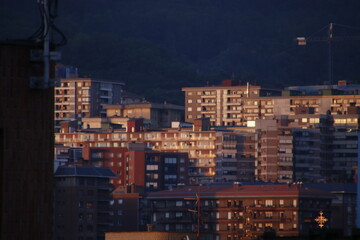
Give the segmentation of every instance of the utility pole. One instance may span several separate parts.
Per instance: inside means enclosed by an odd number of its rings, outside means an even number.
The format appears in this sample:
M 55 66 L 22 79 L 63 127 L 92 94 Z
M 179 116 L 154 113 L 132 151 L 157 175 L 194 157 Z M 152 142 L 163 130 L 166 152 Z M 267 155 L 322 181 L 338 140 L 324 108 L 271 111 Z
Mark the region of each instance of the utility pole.
M 201 215 L 201 208 L 200 195 L 198 192 L 196 195 L 196 198 L 186 198 L 184 199 L 192 200 L 196 200 L 196 210 L 191 209 L 187 209 L 189 210 L 187 211 L 197 214 L 197 231 L 196 235 L 197 239 L 200 239 L 200 231 Z

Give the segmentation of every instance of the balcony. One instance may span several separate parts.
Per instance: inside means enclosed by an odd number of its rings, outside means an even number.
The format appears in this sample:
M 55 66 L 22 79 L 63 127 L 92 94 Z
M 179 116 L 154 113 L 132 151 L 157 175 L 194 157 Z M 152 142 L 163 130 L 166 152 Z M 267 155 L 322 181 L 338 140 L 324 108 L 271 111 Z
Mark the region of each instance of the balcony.
M 241 102 L 236 102 L 228 101 L 224 103 L 226 104 L 224 105 L 232 105 L 237 106 L 241 106 L 244 104 Z
M 216 102 L 204 102 L 200 104 L 203 106 L 216 106 Z

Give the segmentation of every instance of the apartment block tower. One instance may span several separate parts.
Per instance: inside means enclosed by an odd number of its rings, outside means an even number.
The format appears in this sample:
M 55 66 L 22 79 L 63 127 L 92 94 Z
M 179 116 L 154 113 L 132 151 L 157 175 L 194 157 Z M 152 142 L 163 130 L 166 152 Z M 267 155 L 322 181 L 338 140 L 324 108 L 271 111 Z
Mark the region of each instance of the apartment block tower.
M 281 91 L 272 89 L 268 89 L 257 86 L 250 85 L 249 83 L 242 85 L 235 81 L 231 80 L 224 80 L 221 86 L 191 87 L 181 89 L 185 92 L 185 121 L 192 122 L 197 118 L 206 117 L 211 118 L 211 125 L 220 126 L 246 126 L 246 121 L 257 119 L 261 113 L 259 110 L 259 103 L 252 100 L 264 96 L 281 96 Z M 264 114 L 272 113 L 264 107 L 265 112 Z M 249 102 L 245 102 L 245 98 L 251 101 Z
M 103 106 L 120 102 L 124 83 L 102 80 L 97 80 L 89 78 L 65 78 L 61 80 L 61 86 L 55 88 L 55 120 L 58 122 L 64 120 L 70 120 L 79 119 L 85 117 L 95 117 L 106 116 L 106 112 Z
M 44 66 L 43 62 L 32 58 L 32 53 L 42 49 L 42 45 L 29 41 L 11 41 L 0 43 L 0 178 L 0 239 L 15 240 L 15 239 L 44 240 L 52 239 L 52 224 L 53 220 L 52 212 L 54 138 L 53 114 L 54 110 L 54 88 L 32 88 L 31 79 L 42 79 Z M 50 78 L 54 78 L 54 64 L 50 61 Z
M 256 139 L 255 152 L 255 173 L 256 179 L 268 182 L 286 182 L 294 180 L 308 182 L 352 182 L 354 178 L 354 169 L 357 165 L 358 149 L 358 136 L 357 132 L 360 114 L 349 114 L 343 115 L 336 115 L 326 114 L 322 115 L 312 114 L 302 114 L 291 116 L 282 116 L 271 119 L 257 119 L 255 125 L 255 135 Z

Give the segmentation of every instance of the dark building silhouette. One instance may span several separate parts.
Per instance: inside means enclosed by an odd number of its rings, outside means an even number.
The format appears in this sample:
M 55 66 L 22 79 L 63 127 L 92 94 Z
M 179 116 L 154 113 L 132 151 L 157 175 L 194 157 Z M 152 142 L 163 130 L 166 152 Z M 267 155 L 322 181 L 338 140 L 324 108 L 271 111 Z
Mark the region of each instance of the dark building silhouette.
M 110 202 L 111 198 L 111 192 L 114 186 L 110 184 L 109 179 L 117 176 L 109 169 L 101 167 L 69 166 L 60 166 L 55 173 L 55 211 L 55 218 L 54 231 L 55 239 L 77 240 L 81 239 L 86 240 L 105 239 L 105 232 L 109 231 L 113 225 Z
M 41 77 L 43 73 L 43 65 L 41 61 L 37 62 L 31 60 L 31 50 L 43 48 L 41 46 L 28 41 L 24 42 L 9 42 L 0 44 L 0 180 L 0 195 L 0 239 L 25 239 L 48 240 L 52 238 L 52 218 L 53 162 L 54 136 L 53 130 L 54 92 L 53 88 L 38 89 L 30 88 L 30 77 Z M 52 71 L 50 77 L 54 75 Z

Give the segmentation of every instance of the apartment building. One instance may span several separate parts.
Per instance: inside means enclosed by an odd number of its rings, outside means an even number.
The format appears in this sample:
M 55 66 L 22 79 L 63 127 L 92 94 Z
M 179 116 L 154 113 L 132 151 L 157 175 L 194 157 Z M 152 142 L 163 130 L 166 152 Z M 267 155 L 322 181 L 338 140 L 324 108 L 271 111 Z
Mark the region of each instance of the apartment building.
M 283 90 L 277 90 L 265 89 L 259 86 L 245 85 L 236 85 L 231 81 L 225 80 L 221 86 L 215 86 L 184 88 L 182 89 L 185 93 L 185 120 L 192 123 L 194 119 L 201 117 L 209 117 L 213 126 L 247 126 L 249 121 L 270 117 L 283 115 L 312 114 L 320 114 L 343 115 L 355 111 L 359 111 L 360 104 L 359 85 L 337 86 L 338 85 L 319 88 L 310 86 L 299 88 Z M 343 84 L 340 80 L 339 84 Z
M 215 240 L 256 239 L 266 232 L 271 232 L 280 237 L 291 237 L 303 235 L 307 235 L 310 229 L 314 229 L 318 227 L 314 219 L 323 211 L 325 218 L 331 219 L 331 212 L 330 208 L 332 197 L 328 192 L 317 189 L 305 188 L 301 184 L 243 185 L 237 183 L 230 185 L 185 186 L 169 191 L 163 191 L 151 193 L 143 200 L 144 207 L 143 212 L 148 213 L 148 219 L 154 226 L 156 231 L 197 232 L 201 234 L 211 233 Z
M 55 151 L 54 168 L 54 172 L 56 171 L 59 166 L 64 166 L 69 164 L 73 164 L 80 163 L 82 159 L 82 148 L 71 148 L 73 147 L 64 146 L 61 144 L 55 144 Z
M 105 116 L 106 112 L 103 106 L 120 102 L 124 83 L 120 82 L 115 82 L 103 80 L 97 80 L 89 78 L 62 78 L 60 86 L 55 88 L 55 120 L 58 122 L 64 120 L 69 120 L 80 119 L 84 117 L 94 117 Z
M 110 215 L 111 215 L 113 225 L 111 228 L 110 232 L 130 232 L 139 231 L 141 210 L 140 212 L 140 199 L 143 197 L 138 193 L 136 193 L 133 187 L 127 186 L 129 187 L 119 187 L 115 189 L 112 193 L 112 200 L 110 201 L 111 209 Z
M 260 113 L 257 101 L 252 100 L 248 102 L 243 101 L 246 99 L 255 99 L 264 96 L 277 96 L 281 95 L 281 91 L 272 89 L 268 89 L 258 86 L 254 86 L 247 83 L 247 85 L 241 85 L 237 82 L 230 80 L 223 81 L 221 86 L 191 87 L 182 89 L 185 93 L 185 121 L 189 122 L 193 122 L 196 118 L 207 117 L 211 119 L 211 125 L 216 126 L 246 126 L 246 120 L 252 120 L 257 119 Z
M 268 119 L 260 119 L 256 120 L 256 138 L 255 153 L 256 159 L 255 163 L 256 169 L 255 175 L 258 180 L 274 182 L 300 181 L 309 182 L 352 182 L 354 178 L 354 168 L 357 164 L 358 148 L 357 150 L 358 135 L 357 131 L 360 114 L 333 115 L 299 114 L 298 115 L 280 116 L 280 118 Z
M 255 164 L 255 132 L 247 130 L 247 131 L 236 129 L 236 132 L 220 133 L 217 134 L 216 147 L 216 171 L 215 180 L 218 182 L 236 181 L 251 182 L 255 181 Z
M 113 186 L 109 183 L 109 179 L 117 176 L 112 171 L 106 168 L 99 167 L 77 166 L 60 166 L 55 173 L 54 210 L 54 239 L 105 239 L 105 233 L 111 229 L 113 223 L 112 221 L 110 201 L 111 201 L 111 193 Z
M 291 130 L 282 130 L 278 125 L 278 121 L 274 119 L 263 120 L 261 119 L 256 121 L 256 140 L 257 144 L 255 145 L 256 153 L 256 159 L 255 164 L 256 168 L 255 173 L 257 179 L 266 182 L 276 182 L 278 181 L 283 182 L 292 181 L 293 177 L 293 144 Z
M 66 146 L 77 147 L 125 147 L 127 143 L 132 142 L 141 143 L 145 143 L 147 147 L 153 150 L 164 152 L 174 152 L 187 153 L 189 160 L 188 171 L 190 179 L 190 183 L 209 182 L 213 182 L 215 177 L 216 159 L 217 155 L 216 151 L 216 139 L 223 139 L 221 137 L 232 133 L 228 131 L 220 131 L 210 130 L 209 119 L 198 119 L 192 128 L 178 128 L 164 129 L 153 131 L 144 131 L 141 119 L 134 119 L 127 122 L 126 129 L 90 130 L 86 130 L 75 132 L 70 132 L 64 129 L 59 133 L 55 134 L 55 141 Z M 223 156 L 221 147 L 218 151 L 218 156 Z
M 116 189 L 119 186 L 123 186 L 125 182 L 125 155 L 128 150 L 128 147 L 82 147 L 82 165 L 87 166 L 97 166 L 109 168 L 111 170 L 116 174 L 116 177 L 110 179 L 110 183 L 114 185 Z
M 100 166 L 109 168 L 116 174 L 116 178 L 111 179 L 110 181 L 116 188 L 120 187 L 133 186 L 135 191 L 140 193 L 157 190 L 163 190 L 175 187 L 179 184 L 188 184 L 188 158 L 187 153 L 175 152 L 160 152 L 147 149 L 145 145 L 140 143 L 128 143 L 126 147 L 83 147 L 83 158 L 82 165 Z

